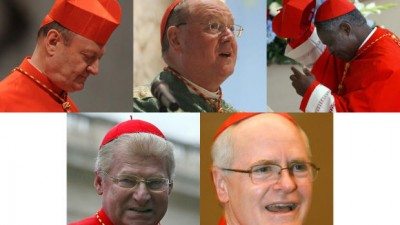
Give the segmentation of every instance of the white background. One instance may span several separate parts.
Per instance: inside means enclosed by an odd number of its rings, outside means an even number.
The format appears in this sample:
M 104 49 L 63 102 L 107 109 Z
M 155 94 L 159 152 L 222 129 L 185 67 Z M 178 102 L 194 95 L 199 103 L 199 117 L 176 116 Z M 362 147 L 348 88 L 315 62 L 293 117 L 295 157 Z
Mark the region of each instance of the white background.
M 334 114 L 334 224 L 340 225 L 345 224 L 375 225 L 382 224 L 399 224 L 400 196 L 400 175 L 399 171 L 400 153 L 400 147 L 399 143 L 400 135 L 400 114 L 375 114 L 368 113 L 364 114 Z
M 1 224 L 8 225 L 23 225 L 28 224 L 37 225 L 49 225 L 66 224 L 66 114 L 46 113 L 35 113 L 31 114 L 25 113 L 16 113 L 12 114 L 2 113 L 0 117 L 0 201 L 0 212 Z

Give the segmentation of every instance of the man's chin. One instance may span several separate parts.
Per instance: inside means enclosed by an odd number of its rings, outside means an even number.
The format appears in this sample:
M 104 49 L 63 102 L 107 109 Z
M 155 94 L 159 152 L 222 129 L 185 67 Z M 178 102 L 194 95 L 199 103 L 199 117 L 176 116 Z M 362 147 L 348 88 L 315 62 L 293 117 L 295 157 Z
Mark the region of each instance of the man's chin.
M 235 64 L 236 63 L 230 63 L 226 64 L 220 65 L 219 70 L 221 75 L 222 73 L 224 76 L 228 76 L 232 74 L 234 72 Z
M 270 224 L 289 225 L 302 225 L 303 222 L 301 218 L 299 218 L 299 215 L 288 213 L 287 214 L 283 213 L 281 214 L 276 214 L 272 216 L 268 216 L 270 221 L 272 221 L 274 222 Z
M 224 68 L 224 69 L 220 71 L 221 78 L 222 76 L 224 80 L 226 79 L 233 74 L 234 70 L 234 68 Z
M 125 218 L 122 222 L 122 224 L 120 225 L 156 225 L 157 223 L 155 221 L 147 219 L 142 219 L 134 218 L 136 219 L 130 218 Z
M 70 93 L 71 93 L 83 90 L 84 88 L 84 83 L 80 84 L 72 85 L 74 86 L 67 88 L 69 89 L 63 89 L 66 91 Z

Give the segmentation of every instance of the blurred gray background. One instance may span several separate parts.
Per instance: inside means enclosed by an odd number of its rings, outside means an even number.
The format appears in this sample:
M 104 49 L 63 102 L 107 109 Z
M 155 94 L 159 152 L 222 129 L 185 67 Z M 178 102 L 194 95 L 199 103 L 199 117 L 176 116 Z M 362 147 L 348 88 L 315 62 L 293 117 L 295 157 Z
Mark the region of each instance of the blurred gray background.
M 267 98 L 268 106 L 272 108 L 272 110 L 276 111 L 293 112 L 300 112 L 299 108 L 302 98 L 297 94 L 295 90 L 292 86 L 289 77 L 292 73 L 290 66 L 292 65 L 284 65 L 272 64 L 267 67 Z M 400 0 L 367 0 L 362 2 L 366 4 L 373 2 L 379 5 L 383 5 L 387 3 L 397 3 L 397 6 L 386 11 L 382 11 L 382 14 L 376 14 L 370 15 L 366 18 L 373 20 L 377 25 L 382 26 L 392 31 L 398 36 L 400 36 L 400 25 L 399 21 L 400 17 Z
M 95 214 L 101 207 L 101 196 L 98 196 L 93 186 L 95 158 L 97 154 L 99 145 L 107 131 L 118 123 L 129 119 L 130 114 L 120 113 L 80 113 L 80 114 L 67 114 L 67 222 L 77 221 Z M 164 225 L 196 225 L 200 224 L 199 212 L 200 184 L 200 173 L 199 130 L 199 114 L 180 113 L 179 115 L 173 114 L 144 113 L 132 115 L 134 119 L 141 119 L 150 122 L 159 128 L 164 134 L 168 140 L 174 143 L 174 150 L 176 165 L 176 177 L 174 181 L 174 187 L 169 200 L 169 206 L 166 214 L 161 223 Z
M 98 75 L 89 77 L 86 83 L 84 90 L 71 94 L 72 98 L 82 112 L 111 112 L 132 111 L 133 63 L 133 0 L 118 1 L 122 8 L 122 17 L 120 26 L 116 29 L 106 45 L 106 52 L 100 63 L 100 71 Z M 35 47 L 36 43 L 37 32 L 42 21 L 53 5 L 54 0 L 40 0 L 36 1 L 28 0 L 0 0 L 0 80 L 4 79 L 10 72 L 14 68 L 19 65 L 26 56 L 31 56 Z

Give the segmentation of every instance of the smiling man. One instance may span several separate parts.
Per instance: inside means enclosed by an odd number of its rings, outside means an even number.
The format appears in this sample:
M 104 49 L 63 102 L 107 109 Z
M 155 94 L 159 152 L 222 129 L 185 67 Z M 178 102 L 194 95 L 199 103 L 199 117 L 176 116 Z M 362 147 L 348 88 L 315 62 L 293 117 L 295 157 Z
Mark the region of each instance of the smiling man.
M 308 139 L 304 132 L 288 114 L 254 113 L 236 113 L 229 117 L 217 132 L 212 148 L 212 176 L 217 196 L 225 211 L 225 215 L 220 221 L 219 225 L 302 225 L 310 208 L 313 186 L 313 182 L 316 178 L 319 168 L 312 163 Z
M 181 111 L 194 112 L 227 112 L 234 111 L 233 107 L 223 100 L 220 85 L 233 73 L 237 56 L 237 43 L 236 38 L 240 36 L 243 30 L 241 26 L 234 24 L 234 17 L 225 3 L 219 0 L 176 0 L 167 9 L 162 19 L 160 32 L 163 58 L 167 65 L 161 73 L 154 79 L 153 84 L 162 82 L 167 85 L 180 106 Z M 152 95 L 149 87 L 139 87 L 134 90 L 134 111 L 158 111 L 165 106 Z
M 347 0 L 326 0 L 318 9 L 315 16 L 315 29 L 310 20 L 301 26 L 310 28 L 290 42 L 287 51 L 291 57 L 306 65 L 313 65 L 311 72 L 305 68 L 302 72 L 293 67 L 293 74 L 290 78 L 297 93 L 303 97 L 300 107 L 301 110 L 309 112 L 373 112 L 400 111 L 400 105 L 398 99 L 400 95 L 399 83 L 400 79 L 400 41 L 397 36 L 387 29 L 378 26 L 371 28 L 359 10 Z M 288 27 L 288 23 L 277 20 L 275 24 L 276 30 L 285 36 L 278 28 L 285 29 L 294 29 Z
M 102 207 L 95 215 L 77 222 L 69 224 L 72 225 L 158 225 L 161 220 L 164 216 L 167 210 L 169 196 L 173 187 L 173 179 L 175 172 L 175 161 L 173 151 L 173 145 L 168 141 L 160 130 L 152 124 L 141 120 L 129 120 L 119 124 L 112 128 L 105 136 L 102 142 L 97 156 L 94 183 L 97 194 L 102 196 Z
M 115 0 L 56 0 L 53 7 L 43 21 L 38 32 L 37 43 L 32 56 L 25 58 L 21 65 L 14 68 L 9 76 L 0 82 L 0 111 L 17 112 L 78 112 L 78 108 L 68 96 L 68 92 L 83 90 L 85 82 L 90 75 L 97 75 L 99 70 L 99 62 L 105 51 L 105 46 L 107 41 L 120 22 L 121 10 L 119 3 Z

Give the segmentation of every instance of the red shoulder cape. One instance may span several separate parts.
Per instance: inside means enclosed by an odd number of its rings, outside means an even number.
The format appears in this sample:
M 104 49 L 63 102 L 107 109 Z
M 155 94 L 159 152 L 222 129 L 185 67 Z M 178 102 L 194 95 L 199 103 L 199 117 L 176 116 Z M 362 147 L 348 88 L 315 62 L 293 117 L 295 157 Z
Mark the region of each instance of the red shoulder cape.
M 27 76 L 18 71 L 14 71 L 3 80 L 0 83 L 0 111 L 5 112 L 64 112 L 63 108 L 60 101 L 54 97 L 49 92 Z M 43 74 L 34 67 L 28 60 L 31 57 L 26 57 L 19 67 L 33 76 L 42 83 L 55 92 L 59 94 L 64 91 L 56 86 Z M 71 102 L 70 112 L 79 112 L 78 108 L 72 100 L 68 96 L 67 101 Z

